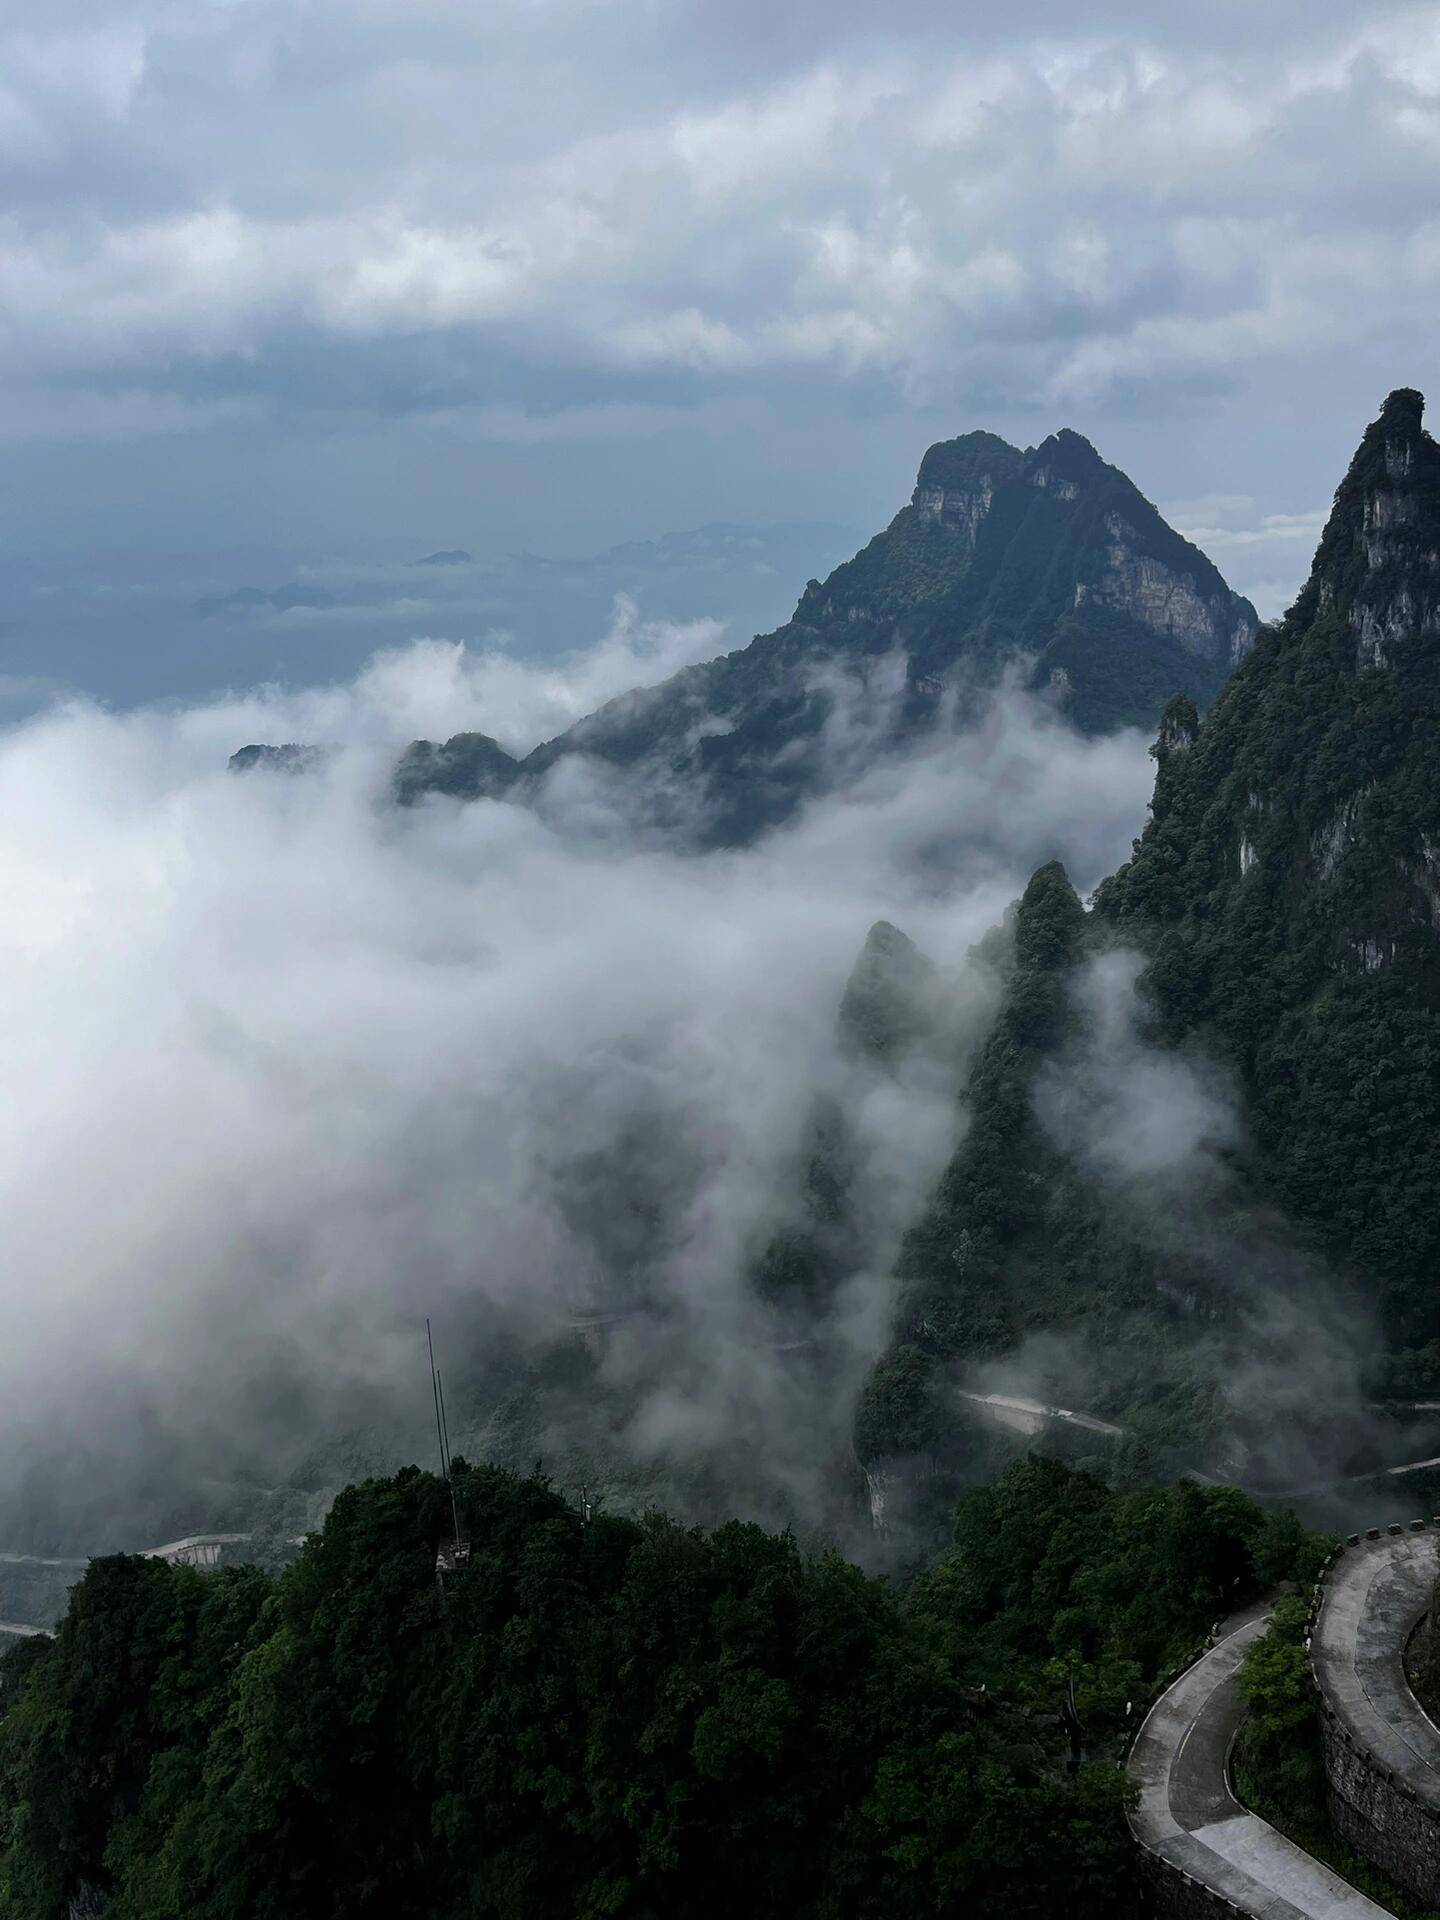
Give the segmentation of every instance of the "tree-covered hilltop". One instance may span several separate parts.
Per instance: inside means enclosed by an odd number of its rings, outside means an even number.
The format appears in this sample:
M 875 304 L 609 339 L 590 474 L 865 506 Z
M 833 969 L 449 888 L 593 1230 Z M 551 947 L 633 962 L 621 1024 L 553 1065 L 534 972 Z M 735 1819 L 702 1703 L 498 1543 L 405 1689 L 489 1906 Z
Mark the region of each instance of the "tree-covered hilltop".
M 583 1518 L 543 1480 L 457 1465 L 455 1486 L 472 1560 L 437 1593 L 434 1556 L 451 1523 L 445 1486 L 415 1469 L 347 1490 L 294 1566 L 276 1580 L 250 1568 L 210 1575 L 125 1556 L 93 1562 L 53 1643 L 29 1642 L 0 1662 L 0 1907 L 15 1920 L 58 1920 L 69 1909 L 117 1920 L 281 1920 L 421 1916 L 706 1916 L 735 1908 L 760 1916 L 1123 1915 L 1136 1911 L 1122 1779 L 1112 1763 L 1135 1699 L 1161 1664 L 1190 1648 L 1222 1605 L 1272 1579 L 1306 1573 L 1317 1543 L 1230 1490 L 1186 1487 L 1119 1497 L 1051 1462 L 1030 1461 L 960 1508 L 954 1550 L 904 1597 L 834 1556 L 805 1557 L 789 1537 L 732 1522 L 708 1534 L 661 1519 Z
M 412 745 L 397 771 L 397 795 L 409 803 L 431 791 L 471 799 L 527 793 L 558 761 L 578 753 L 641 776 L 646 818 L 681 827 L 706 844 L 740 844 L 783 818 L 803 799 L 842 782 L 999 678 L 1006 666 L 1022 662 L 1028 685 L 1049 690 L 1064 713 L 1089 733 L 1155 723 L 1167 698 L 1180 691 L 1208 704 L 1251 641 L 1257 616 L 1200 551 L 1169 527 L 1133 484 L 1078 434 L 1065 430 L 1026 452 L 982 431 L 935 445 L 923 458 L 911 503 L 855 557 L 805 589 L 790 623 L 739 651 L 685 670 L 659 687 L 628 693 L 518 761 L 480 733 Z

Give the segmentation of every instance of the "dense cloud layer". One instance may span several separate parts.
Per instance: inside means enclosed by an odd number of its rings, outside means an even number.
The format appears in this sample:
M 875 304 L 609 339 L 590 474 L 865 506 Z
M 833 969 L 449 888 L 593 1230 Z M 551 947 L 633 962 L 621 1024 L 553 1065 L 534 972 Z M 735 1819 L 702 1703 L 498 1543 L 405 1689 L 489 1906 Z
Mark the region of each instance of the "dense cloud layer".
M 1187 19 L 1116 0 L 1084 17 L 1044 0 L 986 13 L 912 0 L 878 18 L 872 9 L 620 5 L 252 0 L 220 6 L 145 0 L 121 6 L 14 8 L 0 34 L 0 397 L 24 545 L 188 551 L 243 543 L 306 550 L 347 538 L 580 549 L 709 518 L 819 513 L 874 525 L 900 501 L 925 440 L 981 424 L 1033 441 L 1065 421 L 1085 429 L 1160 499 L 1248 495 L 1230 557 L 1236 585 L 1275 609 L 1304 563 L 1283 519 L 1318 507 L 1312 474 L 1336 469 L 1377 389 L 1427 378 L 1439 257 L 1431 186 L 1440 127 L 1440 42 L 1433 7 L 1211 7 Z
M 549 724 L 552 680 L 423 646 L 383 659 L 346 691 L 116 716 L 81 707 L 54 712 L 0 739 L 1 993 L 8 1009 L 7 1097 L 0 1150 L 0 1404 L 7 1433 L 95 1441 L 122 1457 L 142 1421 L 223 1469 L 279 1450 L 264 1423 L 294 1385 L 411 1382 L 423 1314 L 454 1322 L 488 1300 L 529 1337 L 570 1311 L 639 1285 L 678 1316 L 667 1387 L 637 1411 L 635 1445 L 733 1423 L 750 1397 L 785 1413 L 752 1355 L 739 1282 L 792 1191 L 812 1100 L 825 1089 L 845 1099 L 861 1144 L 855 1182 L 874 1272 L 849 1303 L 859 1370 L 882 1339 L 892 1243 L 953 1139 L 958 1050 L 896 1084 L 862 1076 L 837 1053 L 835 1015 L 845 978 L 873 919 L 901 922 L 951 975 L 955 1050 L 987 1004 L 964 959 L 1040 859 L 1060 854 L 1083 885 L 1115 862 L 1143 814 L 1150 767 L 1137 736 L 1082 742 L 1044 707 L 1006 693 L 973 734 L 869 779 L 750 853 L 700 858 L 628 848 L 613 826 L 617 794 L 571 766 L 540 814 L 503 805 L 391 807 L 386 783 L 398 741 L 465 720 L 522 743 Z M 354 741 L 316 775 L 228 774 L 227 753 L 252 736 Z M 575 671 L 592 694 L 622 642 L 613 634 Z M 21 1456 L 0 1437 L 7 1478 Z

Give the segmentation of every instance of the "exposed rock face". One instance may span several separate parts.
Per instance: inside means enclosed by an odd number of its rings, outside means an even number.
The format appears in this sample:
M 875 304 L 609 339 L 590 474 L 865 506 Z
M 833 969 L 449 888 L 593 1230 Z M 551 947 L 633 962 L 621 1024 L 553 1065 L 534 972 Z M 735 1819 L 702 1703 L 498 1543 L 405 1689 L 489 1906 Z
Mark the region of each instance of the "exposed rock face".
M 1168 703 L 1162 716 L 1156 743 L 1152 751 L 1153 757 L 1162 761 L 1176 755 L 1187 753 L 1195 746 L 1199 729 L 1199 716 L 1194 702 L 1182 696 Z
M 1110 513 L 1105 522 L 1110 538 L 1105 572 L 1093 586 L 1077 583 L 1077 596 L 1093 595 L 1097 601 L 1129 613 L 1154 632 L 1176 638 L 1189 654 L 1206 661 L 1222 660 L 1232 664 L 1242 657 L 1253 638 L 1256 623 L 1247 603 L 1227 589 L 1204 594 L 1192 574 L 1177 572 L 1161 558 L 1138 552 L 1136 530 L 1117 513 Z
M 911 506 L 922 520 L 939 523 L 972 549 L 993 506 L 997 488 L 1014 484 L 1024 463 L 1016 449 L 994 435 L 977 433 L 930 448 L 922 462 Z
M 1066 430 L 1025 454 L 990 435 L 976 434 L 932 448 L 923 461 L 912 504 L 916 514 L 953 534 L 962 555 L 977 553 L 1000 500 L 1002 514 L 1021 487 L 1045 496 L 1046 505 L 1075 512 L 1052 516 L 1051 535 L 1072 518 L 1085 544 L 1076 556 L 1071 608 L 1110 609 L 1131 619 L 1157 638 L 1176 641 L 1194 661 L 1206 663 L 1199 680 L 1216 684 L 1247 649 L 1258 626 L 1254 608 L 1229 589 L 1205 557 L 1170 531 L 1127 480 L 1107 465 L 1084 438 Z M 1191 688 L 1208 698 L 1213 689 L 1206 683 Z M 1094 526 L 1095 509 L 1109 503 Z
M 927 728 L 963 717 L 985 689 L 1022 661 L 1029 678 L 1086 731 L 1154 725 L 1170 695 L 1187 691 L 1201 706 L 1210 703 L 1257 628 L 1254 608 L 1230 590 L 1206 557 L 1171 529 L 1131 483 L 1077 434 L 1065 430 L 1025 452 L 989 433 L 976 432 L 932 447 L 922 461 L 911 503 L 853 559 L 804 589 L 791 622 L 751 646 L 611 703 L 515 765 L 491 743 L 477 751 L 473 736 L 410 750 L 396 780 L 404 798 L 435 790 L 464 798 L 523 792 L 561 759 L 579 752 L 644 774 L 662 824 L 679 814 L 702 843 L 739 844 L 786 817 L 804 799 L 844 783 Z
M 1423 397 L 1411 388 L 1392 393 L 1358 451 L 1322 539 L 1311 581 L 1296 608 L 1314 617 L 1339 610 L 1354 637 L 1354 667 L 1359 673 L 1406 667 L 1417 649 L 1440 634 L 1440 465 L 1433 441 L 1423 428 Z

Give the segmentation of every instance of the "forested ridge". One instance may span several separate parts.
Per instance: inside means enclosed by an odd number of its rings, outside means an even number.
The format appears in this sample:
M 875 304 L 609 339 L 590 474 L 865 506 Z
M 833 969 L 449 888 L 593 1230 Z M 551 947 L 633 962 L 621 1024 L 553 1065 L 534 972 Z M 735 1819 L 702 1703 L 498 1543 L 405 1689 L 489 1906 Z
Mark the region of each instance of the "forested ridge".
M 1263 629 L 1204 717 L 1180 694 L 1162 715 L 1152 813 L 1129 862 L 1099 886 L 1088 914 L 1057 863 L 1036 872 L 1008 920 L 1000 1012 L 963 1090 L 968 1128 L 899 1257 L 900 1301 L 891 1339 L 858 1410 L 857 1449 L 871 1463 L 920 1455 L 934 1465 L 967 1450 L 948 1390 L 956 1365 L 1016 1352 L 1034 1334 L 1063 1332 L 1070 1376 L 1096 1381 L 1089 1405 L 1126 1426 L 1130 1471 L 1163 1472 L 1223 1444 L 1264 1477 L 1266 1396 L 1221 1410 L 1225 1380 L 1333 1312 L 1369 1371 L 1336 1397 L 1433 1390 L 1440 1379 L 1440 1320 L 1433 1277 L 1440 1246 L 1440 841 L 1440 450 L 1422 425 L 1422 396 L 1405 388 L 1389 396 L 1341 482 L 1307 585 L 1283 621 Z M 1134 968 L 1134 1041 L 1210 1100 L 1221 1128 L 1174 1181 L 1141 1153 L 1125 1159 L 1066 1122 L 1088 1098 L 1087 1053 L 1121 1059 L 1128 1038 L 1107 1030 L 1096 987 Z M 1336 1406 L 1285 1407 L 1283 1418 L 1321 1460 Z
M 0 1909 L 15 1920 L 56 1920 L 71 1902 L 111 1920 L 297 1920 L 301 1916 L 695 1916 L 738 1908 L 760 1915 L 1125 1915 L 1138 1900 L 1116 1756 L 1132 1713 L 1158 1671 L 1190 1650 L 1219 1609 L 1284 1576 L 1308 1578 L 1323 1546 L 1286 1516 L 1267 1515 L 1234 1490 L 1187 1485 L 1116 1494 L 1054 1462 L 1033 1458 L 959 1504 L 951 1550 L 903 1590 L 749 1523 L 690 1529 L 663 1518 L 584 1517 L 544 1479 L 458 1464 L 454 1481 L 472 1559 L 438 1594 L 433 1561 L 450 1519 L 444 1483 L 416 1469 L 348 1489 L 292 1567 L 276 1579 L 249 1567 L 209 1575 L 129 1556 L 93 1562 L 54 1641 L 28 1641 L 0 1661 Z

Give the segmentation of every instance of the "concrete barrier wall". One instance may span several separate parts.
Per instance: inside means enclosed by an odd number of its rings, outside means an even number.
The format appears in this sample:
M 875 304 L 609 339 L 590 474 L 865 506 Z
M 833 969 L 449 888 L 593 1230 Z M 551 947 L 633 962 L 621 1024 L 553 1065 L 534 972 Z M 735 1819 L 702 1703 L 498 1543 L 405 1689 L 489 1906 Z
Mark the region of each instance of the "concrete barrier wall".
M 1420 1802 L 1406 1785 L 1356 1744 L 1321 1694 L 1321 1717 L 1331 1822 L 1355 1850 L 1428 1905 L 1440 1905 L 1440 1817 Z
M 1310 1671 L 1319 1701 L 1328 1807 L 1333 1826 L 1356 1851 L 1429 1906 L 1440 1906 L 1440 1809 L 1422 1801 L 1410 1784 L 1358 1742 L 1329 1700 L 1312 1656 Z M 1329 1580 L 1342 1556 L 1363 1543 L 1360 1534 L 1354 1534 L 1327 1559 L 1312 1593 L 1309 1612 L 1310 1636 L 1319 1622 Z M 1417 1520 L 1404 1528 L 1394 1523 L 1382 1531 L 1389 1536 L 1440 1529 L 1440 1523 Z M 1378 1527 L 1363 1537 L 1373 1541 L 1383 1536 Z
M 1217 1916 L 1244 1915 L 1244 1911 L 1220 1894 L 1169 1863 L 1146 1851 L 1142 1855 L 1142 1878 L 1149 1893 L 1151 1910 L 1158 1920 L 1217 1920 Z

